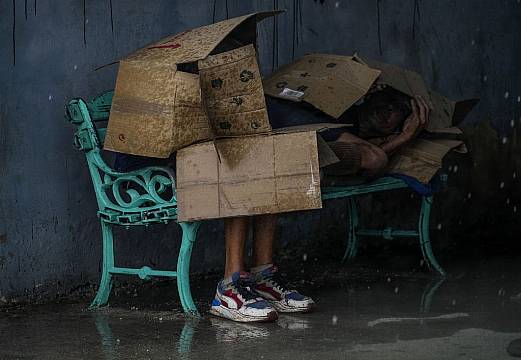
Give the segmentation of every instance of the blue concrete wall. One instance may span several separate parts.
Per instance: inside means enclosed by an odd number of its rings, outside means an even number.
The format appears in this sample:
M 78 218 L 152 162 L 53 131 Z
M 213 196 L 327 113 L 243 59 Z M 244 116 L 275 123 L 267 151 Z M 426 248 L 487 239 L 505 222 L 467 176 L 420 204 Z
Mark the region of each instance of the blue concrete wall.
M 42 292 L 49 296 L 95 280 L 100 266 L 100 228 L 95 216 L 96 206 L 83 156 L 72 148 L 72 127 L 63 118 L 63 105 L 73 97 L 90 97 L 114 86 L 116 65 L 95 70 L 154 40 L 193 27 L 254 11 L 272 9 L 274 5 L 289 10 L 277 20 L 278 38 L 273 42 L 274 21 L 266 20 L 259 29 L 261 67 L 264 73 L 307 52 L 358 53 L 419 70 L 433 88 L 454 99 L 478 96 L 483 100 L 468 120 L 467 133 L 475 154 L 474 160 L 455 156 L 444 166 L 453 173 L 453 189 L 440 197 L 434 221 L 440 224 L 435 235 L 446 248 L 464 243 L 459 235 L 488 234 L 481 242 L 492 241 L 493 235 L 509 239 L 519 228 L 518 208 L 520 171 L 518 129 L 520 125 L 521 63 L 520 21 L 521 5 L 518 0 L 453 0 L 425 1 L 418 0 L 262 1 L 85 0 L 49 1 L 25 0 L 0 0 L 0 298 Z M 152 228 L 129 237 L 126 231 L 119 231 L 117 245 L 121 252 L 121 262 L 169 266 L 176 255 L 179 242 L 179 229 L 174 224 L 166 229 Z M 345 229 L 337 224 L 346 217 L 342 202 L 332 202 L 321 212 L 284 216 L 280 233 L 282 244 L 310 244 L 316 241 L 338 241 Z M 216 221 L 205 223 L 191 263 L 195 272 L 219 267 L 222 260 L 222 223 Z M 365 199 L 363 206 L 381 208 L 381 203 Z M 397 202 L 391 212 L 400 212 Z M 487 225 L 488 232 L 478 229 Z

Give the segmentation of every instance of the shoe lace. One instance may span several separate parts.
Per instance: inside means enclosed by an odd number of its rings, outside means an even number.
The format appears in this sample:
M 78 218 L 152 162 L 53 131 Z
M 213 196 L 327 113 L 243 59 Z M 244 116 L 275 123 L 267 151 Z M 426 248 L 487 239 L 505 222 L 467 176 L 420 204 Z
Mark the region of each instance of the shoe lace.
M 282 278 L 281 274 L 277 271 L 273 271 L 272 273 L 265 277 L 265 278 L 268 283 L 270 283 L 271 286 L 284 293 L 285 292 L 289 291 L 286 285 L 284 280 Z
M 239 278 L 233 285 L 234 290 L 238 293 L 247 301 L 256 299 L 259 295 L 253 289 L 254 282 L 250 279 Z

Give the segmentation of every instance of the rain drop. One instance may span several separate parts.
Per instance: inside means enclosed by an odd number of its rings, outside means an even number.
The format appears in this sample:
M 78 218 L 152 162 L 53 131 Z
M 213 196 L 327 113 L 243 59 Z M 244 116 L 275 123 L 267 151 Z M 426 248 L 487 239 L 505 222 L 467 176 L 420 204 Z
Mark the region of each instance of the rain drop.
M 335 8 L 338 8 L 339 6 L 339 1 L 335 2 Z
M 389 276 L 387 279 L 388 284 L 389 283 L 391 282 L 391 278 Z
M 502 139 L 502 143 L 505 144 L 506 144 L 508 140 L 507 137 L 503 137 Z
M 422 259 L 420 261 L 420 266 L 423 266 L 425 261 L 426 260 Z
M 456 301 L 454 298 L 451 303 L 453 307 L 454 306 L 456 305 Z
M 517 101 L 518 103 L 521 102 L 521 96 L 517 96 Z
M 507 90 L 504 95 L 504 98 L 507 99 L 509 98 L 509 93 Z
M 510 126 L 513 128 L 515 126 L 515 122 L 513 118 L 510 122 Z
M 505 290 L 502 288 L 500 288 L 498 292 L 498 296 L 502 296 L 505 295 Z
M 454 165 L 453 170 L 453 171 L 455 174 L 458 170 L 458 166 L 456 165 Z
M 52 94 L 49 94 L 48 99 L 50 102 L 53 98 Z
M 74 65 L 73 69 L 76 70 L 77 70 L 78 66 L 76 65 Z
M 483 81 L 486 82 L 487 82 L 488 77 L 486 76 L 488 75 L 484 75 L 483 77 Z
M 507 205 L 510 204 L 510 198 L 508 198 L 507 197 L 506 202 Z
M 516 213 L 517 211 L 517 206 L 514 206 L 513 208 L 513 212 Z
M 470 199 L 471 199 L 472 195 L 470 192 L 467 194 L 467 198 Z
M 304 262 L 305 261 L 307 260 L 307 254 L 303 254 L 302 258 Z
M 514 180 L 516 177 L 516 172 L 513 172 L 512 177 Z
M 440 230 L 442 229 L 442 225 L 440 222 L 437 226 L 437 229 Z
M 336 325 L 338 321 L 338 317 L 335 315 L 334 314 L 331 321 L 332 323 L 332 325 Z
M 448 169 L 449 172 L 453 171 L 452 170 L 452 166 L 449 166 Z
M 399 288 L 397 287 L 395 287 L 394 292 L 396 295 L 399 291 Z
M 504 189 L 505 183 L 503 181 L 502 181 L 499 186 L 501 190 L 503 187 Z
M 471 45 L 475 45 L 475 41 L 474 38 L 471 42 Z

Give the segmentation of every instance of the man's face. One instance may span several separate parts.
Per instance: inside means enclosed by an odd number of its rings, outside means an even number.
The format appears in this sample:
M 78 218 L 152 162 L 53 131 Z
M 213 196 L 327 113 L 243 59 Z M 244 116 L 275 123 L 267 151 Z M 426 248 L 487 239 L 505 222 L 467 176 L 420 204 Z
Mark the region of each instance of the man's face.
M 374 93 L 363 106 L 362 113 L 362 120 L 368 122 L 373 131 L 385 135 L 391 134 L 392 133 L 403 124 L 410 111 L 405 101 L 397 101 L 387 94 L 381 93 Z

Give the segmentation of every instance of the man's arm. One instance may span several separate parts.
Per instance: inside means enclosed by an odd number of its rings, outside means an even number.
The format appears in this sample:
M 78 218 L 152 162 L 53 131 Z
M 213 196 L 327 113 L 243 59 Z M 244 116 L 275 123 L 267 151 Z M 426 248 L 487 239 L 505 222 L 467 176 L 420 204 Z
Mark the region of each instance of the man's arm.
M 406 119 L 401 133 L 397 134 L 393 134 L 386 137 L 382 137 L 369 140 L 370 142 L 379 147 L 389 156 L 395 152 L 401 147 L 409 142 L 417 136 L 426 126 L 428 122 L 429 110 L 428 106 L 424 99 L 417 95 L 415 99 L 411 99 L 412 114 Z

